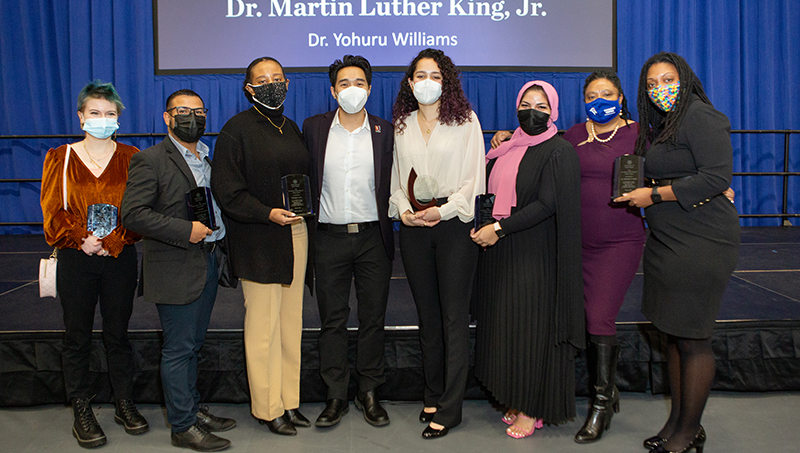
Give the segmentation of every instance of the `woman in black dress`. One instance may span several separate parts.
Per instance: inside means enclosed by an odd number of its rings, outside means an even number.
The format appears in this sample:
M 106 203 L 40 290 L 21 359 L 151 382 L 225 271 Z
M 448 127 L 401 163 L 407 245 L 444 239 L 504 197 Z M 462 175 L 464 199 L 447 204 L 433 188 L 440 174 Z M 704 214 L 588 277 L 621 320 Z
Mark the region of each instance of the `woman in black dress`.
M 730 125 L 727 117 L 713 107 L 696 76 L 683 58 L 675 54 L 662 52 L 649 58 L 641 72 L 637 101 L 641 124 L 635 152 L 646 157 L 646 177 L 650 187 L 637 189 L 615 200 L 644 208 L 650 231 L 644 254 L 644 288 L 642 312 L 653 324 L 668 336 L 668 365 L 672 399 L 670 417 L 657 435 L 644 441 L 645 447 L 657 451 L 702 451 L 706 436 L 700 422 L 714 376 L 714 359 L 710 338 L 725 288 L 737 261 L 740 235 L 737 209 L 723 193 L 730 185 L 732 174 L 732 146 L 730 140 Z
M 505 432 L 513 438 L 528 437 L 545 423 L 561 423 L 575 416 L 575 382 L 574 355 L 584 342 L 583 284 L 581 262 L 580 171 L 578 157 L 573 147 L 557 135 L 558 97 L 554 88 L 544 81 L 532 81 L 523 86 L 517 98 L 519 127 L 508 142 L 491 151 L 487 156 L 488 191 L 496 195 L 492 216 L 497 221 L 472 234 L 473 241 L 486 249 L 479 257 L 476 296 L 478 321 L 475 374 L 498 401 L 510 409 L 503 420 L 512 424 Z

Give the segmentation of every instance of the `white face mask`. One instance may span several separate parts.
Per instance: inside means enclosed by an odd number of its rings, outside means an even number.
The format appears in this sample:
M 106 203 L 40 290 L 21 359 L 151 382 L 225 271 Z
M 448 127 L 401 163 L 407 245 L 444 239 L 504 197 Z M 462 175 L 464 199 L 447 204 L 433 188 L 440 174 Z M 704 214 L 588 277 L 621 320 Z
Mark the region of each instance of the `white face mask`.
M 430 79 L 427 79 L 413 84 L 413 93 L 419 104 L 428 105 L 435 103 L 440 97 L 442 93 L 442 85 Z
M 116 118 L 89 118 L 84 120 L 82 128 L 85 131 L 96 138 L 101 139 L 105 139 L 111 136 L 119 127 L 119 125 Z
M 368 91 L 362 88 L 354 86 L 351 86 L 337 93 L 337 100 L 342 110 L 349 114 L 354 114 L 361 111 L 364 107 L 367 101 L 369 95 Z

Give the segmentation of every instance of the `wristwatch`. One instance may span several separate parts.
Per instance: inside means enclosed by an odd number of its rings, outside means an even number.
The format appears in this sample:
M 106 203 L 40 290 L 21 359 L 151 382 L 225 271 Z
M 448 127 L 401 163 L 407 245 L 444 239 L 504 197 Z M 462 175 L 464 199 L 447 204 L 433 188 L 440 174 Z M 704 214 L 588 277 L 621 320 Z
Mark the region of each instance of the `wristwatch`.
M 651 196 L 652 203 L 655 204 L 662 202 L 662 198 L 660 194 L 658 192 L 658 186 L 654 186 L 653 189 Z
M 506 235 L 505 234 L 500 225 L 499 222 L 495 222 L 494 227 L 495 232 L 498 237 L 498 238 L 502 238 Z

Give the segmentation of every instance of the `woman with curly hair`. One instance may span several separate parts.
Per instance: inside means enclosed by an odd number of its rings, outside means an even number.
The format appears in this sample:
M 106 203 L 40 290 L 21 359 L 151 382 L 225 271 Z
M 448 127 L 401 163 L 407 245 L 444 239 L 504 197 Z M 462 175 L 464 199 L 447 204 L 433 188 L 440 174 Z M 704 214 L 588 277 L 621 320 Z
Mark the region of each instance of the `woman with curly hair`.
M 468 377 L 469 355 L 469 304 L 478 251 L 470 236 L 475 197 L 485 190 L 484 145 L 481 126 L 462 90 L 458 71 L 449 57 L 439 50 L 425 49 L 409 64 L 393 108 L 393 119 L 395 126 L 395 146 L 389 214 L 402 220 L 400 231 L 400 249 L 408 281 L 417 307 L 425 382 L 424 407 L 419 417 L 421 422 L 429 424 L 421 435 L 427 439 L 443 436 L 462 421 L 461 407 Z

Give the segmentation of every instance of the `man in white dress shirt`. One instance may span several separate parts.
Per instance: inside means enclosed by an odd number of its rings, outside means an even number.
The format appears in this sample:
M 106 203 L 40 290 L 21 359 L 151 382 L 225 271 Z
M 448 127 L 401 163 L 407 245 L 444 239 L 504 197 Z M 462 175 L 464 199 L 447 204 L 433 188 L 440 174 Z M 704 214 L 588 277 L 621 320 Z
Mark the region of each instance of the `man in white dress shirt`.
M 372 70 L 368 61 L 360 56 L 347 55 L 341 60 L 336 60 L 329 68 L 332 94 L 339 104 L 338 109 L 306 119 L 303 125 L 304 138 L 311 157 L 314 186 L 314 207 L 318 217 L 314 257 L 317 297 L 322 325 L 319 341 L 321 375 L 328 389 L 326 407 L 316 421 L 316 427 L 335 426 L 348 411 L 349 364 L 347 323 L 350 311 L 349 301 L 351 281 L 355 279 L 359 325 L 356 364 L 358 390 L 355 401 L 356 407 L 364 413 L 365 420 L 373 426 L 383 426 L 389 423 L 388 415 L 379 402 L 375 389 L 384 382 L 384 324 L 394 252 L 394 239 L 391 220 L 388 216 L 393 144 L 393 129 L 391 123 L 367 113 L 364 107 L 371 89 Z

